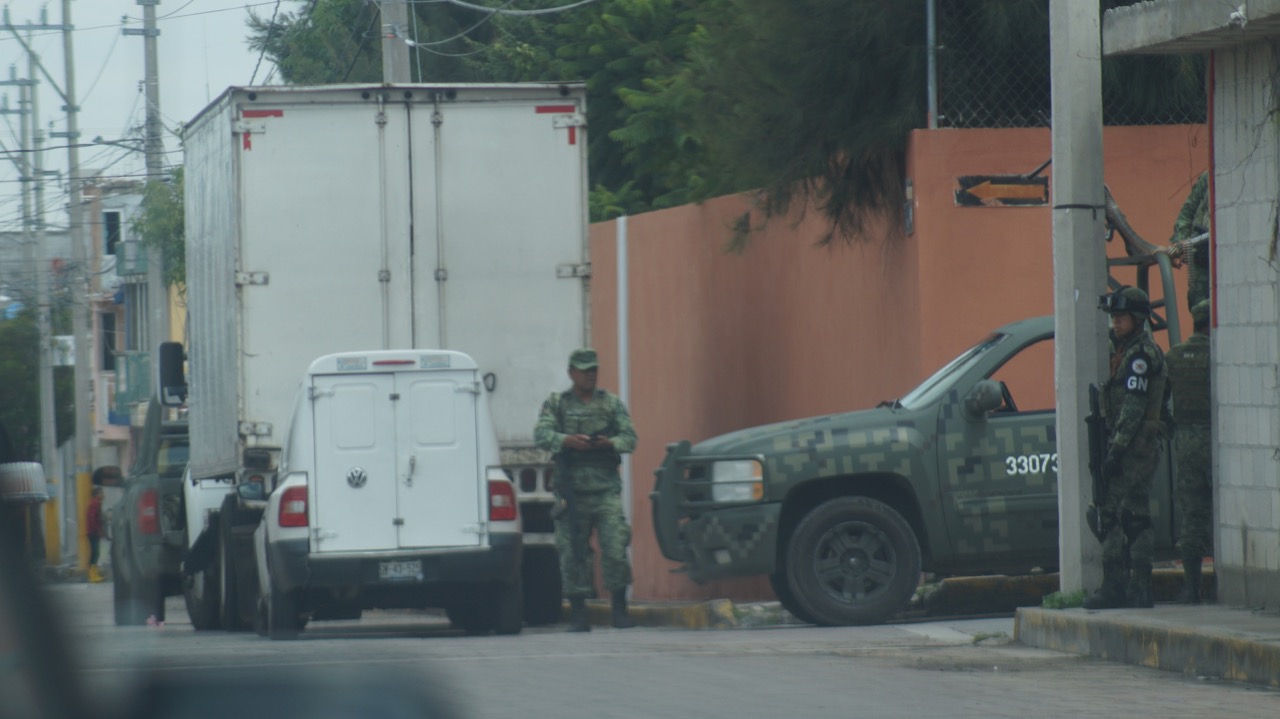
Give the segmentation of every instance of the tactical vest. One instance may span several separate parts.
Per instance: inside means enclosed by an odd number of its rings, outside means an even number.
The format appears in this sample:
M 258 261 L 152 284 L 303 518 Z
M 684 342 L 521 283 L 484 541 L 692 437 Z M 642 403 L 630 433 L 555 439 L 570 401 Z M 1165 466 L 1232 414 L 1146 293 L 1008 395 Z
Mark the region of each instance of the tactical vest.
M 1141 350 L 1149 357 L 1152 363 L 1150 384 L 1147 392 L 1144 419 L 1149 422 L 1160 419 L 1162 405 L 1165 399 L 1166 378 L 1164 358 L 1158 346 L 1145 334 L 1123 351 L 1118 367 L 1127 367 L 1135 355 Z M 1124 384 L 1124 377 L 1116 377 L 1113 370 L 1113 375 L 1107 383 L 1106 387 L 1104 411 L 1107 427 L 1113 431 L 1119 418 L 1119 412 L 1128 391 Z
M 1194 333 L 1187 341 L 1173 348 L 1166 356 L 1166 364 L 1168 375 L 1173 391 L 1173 417 L 1178 424 L 1209 424 L 1211 416 L 1210 381 L 1210 345 L 1208 336 Z

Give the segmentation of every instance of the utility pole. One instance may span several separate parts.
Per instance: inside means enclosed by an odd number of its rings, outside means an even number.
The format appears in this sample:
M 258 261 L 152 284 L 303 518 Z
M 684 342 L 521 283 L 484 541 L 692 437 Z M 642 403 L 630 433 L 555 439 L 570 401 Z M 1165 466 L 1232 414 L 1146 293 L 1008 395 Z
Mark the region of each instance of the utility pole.
M 1067 0 L 1050 0 L 1052 100 L 1053 222 L 1056 393 L 1059 482 L 1060 583 L 1063 593 L 1098 587 L 1101 579 L 1101 548 L 1087 529 L 1086 512 L 1092 488 L 1086 477 L 1088 461 L 1084 419 L 1088 412 L 1088 384 L 1108 376 L 1103 314 L 1096 307 L 1098 297 L 1107 289 L 1107 262 L 1103 243 L 1105 218 L 1101 84 L 1101 18 L 1098 4 Z
M 67 114 L 67 132 L 69 188 L 69 222 L 71 230 L 73 263 L 80 275 L 72 286 L 75 365 L 75 469 L 78 518 L 80 508 L 87 506 L 90 491 L 92 436 L 90 404 L 93 400 L 90 351 L 92 340 L 89 321 L 86 231 L 88 227 L 84 217 L 82 201 L 82 182 L 78 153 L 79 137 L 73 44 L 71 0 L 62 0 L 62 22 L 65 74 L 64 110 Z M 87 567 L 88 559 L 87 539 L 80 528 L 80 567 Z M 98 398 L 98 411 L 104 411 L 109 398 Z
M 409 35 L 409 19 L 408 4 L 406 0 L 384 0 L 379 3 L 382 22 L 382 58 L 383 82 L 388 84 L 399 83 L 412 82 L 408 39 Z
M 126 28 L 121 31 L 125 35 L 141 35 L 144 39 L 144 93 L 146 105 L 145 126 L 145 145 L 146 180 L 148 184 L 163 181 L 163 151 L 158 72 L 157 41 L 160 31 L 156 26 L 156 9 L 161 0 L 135 0 L 143 9 L 144 26 L 142 30 Z M 153 354 L 159 341 L 167 340 L 169 335 L 168 291 L 164 279 L 162 254 L 156 249 L 148 249 L 148 271 L 147 275 L 149 328 L 147 350 Z
M 24 28 L 29 35 L 25 42 L 10 20 L 8 8 L 4 7 L 2 24 L 22 43 L 28 59 L 28 77 L 24 81 L 16 78 L 16 70 L 11 69 L 10 80 L 0 84 L 19 86 L 22 94 L 20 106 L 23 158 L 15 163 L 21 172 L 25 257 L 33 271 L 37 306 L 39 387 L 41 458 L 46 474 L 55 486 L 53 503 L 47 506 L 45 518 L 45 537 L 46 557 L 61 558 L 63 536 L 57 512 L 76 505 L 66 487 L 58 459 L 56 421 L 52 363 L 52 335 L 50 315 L 49 266 L 47 259 L 47 224 L 44 220 L 44 175 L 42 150 L 44 137 L 39 127 L 37 69 L 42 69 L 38 55 L 31 49 L 30 32 L 62 28 L 48 23 L 46 10 L 42 8 L 39 24 L 27 23 Z M 81 372 L 77 366 L 77 379 Z

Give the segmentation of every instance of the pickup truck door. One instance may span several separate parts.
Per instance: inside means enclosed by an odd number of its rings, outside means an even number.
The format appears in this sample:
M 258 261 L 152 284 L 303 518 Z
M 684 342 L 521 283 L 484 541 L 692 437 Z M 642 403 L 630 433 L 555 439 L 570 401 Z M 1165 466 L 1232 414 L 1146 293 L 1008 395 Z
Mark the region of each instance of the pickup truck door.
M 1052 336 L 1024 344 L 995 368 L 962 383 L 942 401 L 938 424 L 938 462 L 946 521 L 957 559 L 998 555 L 1008 559 L 1023 556 L 1032 561 L 1051 556 L 1056 567 L 1058 535 L 1057 492 L 1058 466 L 1054 404 L 1054 353 Z M 965 412 L 964 397 L 979 379 L 991 379 L 1007 390 L 1002 406 L 977 418 Z

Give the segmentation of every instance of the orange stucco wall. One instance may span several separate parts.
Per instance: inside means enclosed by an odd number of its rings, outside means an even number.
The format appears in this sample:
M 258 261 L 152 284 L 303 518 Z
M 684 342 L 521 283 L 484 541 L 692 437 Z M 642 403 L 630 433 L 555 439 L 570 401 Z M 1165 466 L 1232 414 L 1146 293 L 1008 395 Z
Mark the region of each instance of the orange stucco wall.
M 1053 311 L 1051 210 L 1047 207 L 958 207 L 953 199 L 958 176 L 1028 173 L 1051 156 L 1049 129 L 920 131 L 912 135 L 907 166 L 914 190 L 915 232 L 906 236 L 889 236 L 882 230 L 871 233 L 876 239 L 850 246 L 816 247 L 825 227 L 813 211 L 796 221 L 774 221 L 742 255 L 724 252 L 730 226 L 749 208 L 749 196 L 733 196 L 628 218 L 628 239 L 631 409 L 641 440 L 632 461 L 634 595 L 640 599 L 768 598 L 772 595 L 764 578 L 693 584 L 657 552 L 647 497 L 667 443 L 684 438 L 696 441 L 739 428 L 810 415 L 865 408 L 902 394 L 961 350 L 1001 324 Z M 1207 164 L 1207 135 L 1201 126 L 1108 128 L 1104 134 L 1106 182 L 1135 229 L 1152 243 L 1164 244 L 1193 179 Z M 591 227 L 593 342 L 602 358 L 601 386 L 618 388 L 616 222 Z M 1118 240 L 1105 247 L 1113 256 L 1124 253 Z

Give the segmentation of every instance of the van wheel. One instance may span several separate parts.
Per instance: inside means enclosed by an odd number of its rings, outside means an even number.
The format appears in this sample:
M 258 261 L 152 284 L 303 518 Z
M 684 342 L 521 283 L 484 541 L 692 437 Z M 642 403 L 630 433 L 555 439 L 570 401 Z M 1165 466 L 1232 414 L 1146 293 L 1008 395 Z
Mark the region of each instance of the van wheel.
M 494 628 L 489 613 L 475 603 L 446 607 L 446 616 L 453 625 L 461 629 L 470 635 L 486 635 Z
M 530 548 L 526 547 L 523 554 L 522 567 L 522 587 L 524 622 L 531 626 L 556 624 L 559 620 L 562 610 L 562 593 L 558 554 L 554 548 Z
M 302 628 L 302 623 L 299 618 L 297 595 L 294 591 L 283 592 L 272 590 L 266 599 L 267 609 L 267 628 L 268 636 L 273 640 L 291 640 L 297 638 Z
M 183 578 L 183 593 L 186 609 L 194 629 L 201 631 L 218 629 L 220 625 L 218 598 L 219 594 L 218 576 L 214 568 L 209 568 Z
M 788 546 L 786 566 L 788 585 L 799 607 L 821 625 L 861 625 L 881 622 L 906 608 L 920 580 L 921 555 L 918 543 L 910 526 L 898 512 L 882 502 L 864 497 L 842 497 L 821 504 L 804 517 L 797 527 Z
M 522 582 L 516 581 L 500 589 L 500 593 L 494 598 L 494 632 L 499 635 L 512 635 L 519 634 L 523 628 L 524 603 L 523 599 Z

